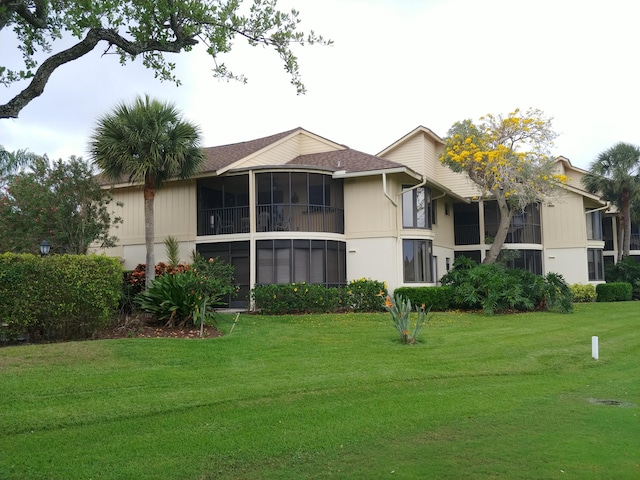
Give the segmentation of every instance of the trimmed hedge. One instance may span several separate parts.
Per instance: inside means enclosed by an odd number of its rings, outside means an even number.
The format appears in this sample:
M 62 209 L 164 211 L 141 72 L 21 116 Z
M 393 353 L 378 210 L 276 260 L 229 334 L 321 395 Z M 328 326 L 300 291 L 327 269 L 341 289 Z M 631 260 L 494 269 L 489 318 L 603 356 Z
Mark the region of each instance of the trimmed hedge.
M 431 311 L 445 311 L 451 308 L 453 304 L 453 297 L 454 291 L 452 287 L 448 286 L 442 286 L 438 287 L 400 287 L 394 290 L 394 295 L 398 295 L 406 299 L 410 300 L 412 305 L 420 305 L 431 306 Z
M 573 302 L 577 303 L 594 302 L 597 297 L 596 289 L 594 285 L 590 284 L 571 284 L 570 288 L 573 295 Z
M 258 285 L 251 290 L 251 297 L 255 308 L 265 314 L 272 315 L 296 313 L 328 313 L 348 311 L 361 312 L 375 312 L 384 310 L 384 300 L 388 294 L 385 282 L 364 278 L 351 281 L 346 287 L 325 287 L 324 285 L 301 283 Z
M 251 296 L 256 308 L 266 315 L 277 315 L 295 313 L 329 313 L 344 309 L 343 289 L 337 288 L 328 288 L 323 285 L 310 284 L 302 283 L 258 285 L 251 290 Z
M 596 285 L 597 299 L 598 302 L 630 301 L 633 297 L 633 287 L 630 283 L 624 282 L 614 282 L 610 283 L 600 284 Z
M 56 340 L 80 338 L 87 338 L 114 319 L 120 298 L 123 269 L 117 259 L 95 255 L 58 255 L 42 258 L 29 254 L 19 254 L 5 253 L 0 256 L 0 334 L 3 342 L 12 341 L 23 336 L 32 340 Z

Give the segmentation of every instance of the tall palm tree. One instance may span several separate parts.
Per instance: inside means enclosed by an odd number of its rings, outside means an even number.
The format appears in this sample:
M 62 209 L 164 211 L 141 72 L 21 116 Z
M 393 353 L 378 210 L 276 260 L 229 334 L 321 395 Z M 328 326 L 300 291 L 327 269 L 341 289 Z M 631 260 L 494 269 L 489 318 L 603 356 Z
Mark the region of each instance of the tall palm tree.
M 589 192 L 599 194 L 612 203 L 619 208 L 619 225 L 623 232 L 623 239 L 622 252 L 619 251 L 618 259 L 629 255 L 631 234 L 631 204 L 640 198 L 640 148 L 631 144 L 620 142 L 609 149 L 599 154 L 597 158 L 590 164 L 589 172 L 583 178 L 583 183 Z
M 98 119 L 98 124 L 91 137 L 90 144 L 90 152 L 93 161 L 108 179 L 115 181 L 128 179 L 130 183 L 143 185 L 144 201 L 146 256 L 146 288 L 155 277 L 154 234 L 154 200 L 156 192 L 169 179 L 186 179 L 197 173 L 204 159 L 204 155 L 200 147 L 201 135 L 199 127 L 182 119 L 182 115 L 173 104 L 152 99 L 148 96 L 139 97 L 130 105 L 122 103 L 116 106 L 114 110 Z
M 12 152 L 6 151 L 1 144 L 0 147 L 0 184 L 2 186 L 8 176 L 20 171 L 23 168 L 33 166 L 41 156 L 39 156 L 25 149 Z

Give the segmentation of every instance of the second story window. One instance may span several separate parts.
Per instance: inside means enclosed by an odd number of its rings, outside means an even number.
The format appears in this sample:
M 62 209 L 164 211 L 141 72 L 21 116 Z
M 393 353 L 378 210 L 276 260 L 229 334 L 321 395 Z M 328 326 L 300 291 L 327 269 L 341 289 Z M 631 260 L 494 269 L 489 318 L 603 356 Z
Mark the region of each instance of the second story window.
M 603 240 L 602 221 L 602 211 L 594 211 L 586 213 L 587 237 L 588 240 Z
M 403 228 L 417 228 L 432 229 L 432 213 L 431 190 L 427 187 L 418 187 L 404 193 L 402 197 L 402 206 Z M 403 186 L 403 191 L 411 187 L 409 186 Z

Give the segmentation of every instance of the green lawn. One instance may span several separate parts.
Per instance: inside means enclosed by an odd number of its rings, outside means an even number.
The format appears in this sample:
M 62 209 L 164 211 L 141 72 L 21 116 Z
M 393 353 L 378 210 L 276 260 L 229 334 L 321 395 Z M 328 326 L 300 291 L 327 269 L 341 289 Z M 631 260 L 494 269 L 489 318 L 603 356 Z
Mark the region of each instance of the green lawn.
M 125 339 L 0 348 L 0 479 L 300 479 L 304 478 L 389 479 L 640 479 L 640 302 L 577 305 L 575 314 L 526 314 L 489 317 L 475 314 L 441 313 L 422 332 L 419 345 L 400 345 L 387 313 L 272 317 L 241 315 L 233 333 L 217 339 Z M 599 335 L 600 360 L 591 359 L 591 335 Z M 234 316 L 222 316 L 218 327 L 229 333 Z

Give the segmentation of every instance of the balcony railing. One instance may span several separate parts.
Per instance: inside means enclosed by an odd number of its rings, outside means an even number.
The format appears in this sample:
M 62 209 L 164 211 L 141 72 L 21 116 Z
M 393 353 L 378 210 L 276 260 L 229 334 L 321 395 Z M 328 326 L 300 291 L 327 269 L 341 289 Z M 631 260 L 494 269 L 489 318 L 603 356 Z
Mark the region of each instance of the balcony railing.
M 232 207 L 208 209 L 200 210 L 198 217 L 198 235 L 212 235 L 227 234 L 248 233 L 250 225 L 249 210 L 248 206 L 242 207 Z
M 335 233 L 344 233 L 344 210 L 335 207 L 301 204 L 289 205 L 278 204 L 274 205 L 260 205 L 256 207 L 255 230 L 259 232 L 298 231 Z M 214 235 L 248 233 L 250 230 L 251 220 L 249 216 L 249 206 L 244 207 L 237 207 L 205 209 L 199 211 L 198 220 L 198 235 Z
M 473 225 L 455 225 L 455 245 L 476 245 L 480 243 L 480 237 L 479 224 Z
M 479 225 L 475 224 L 469 225 L 455 225 L 455 245 L 474 245 L 482 243 L 489 243 L 495 235 L 498 226 L 495 224 L 486 224 L 485 238 L 480 239 Z M 539 225 L 531 224 L 525 224 L 517 226 L 510 226 L 509 231 L 506 236 L 505 243 L 510 244 L 526 243 L 541 244 L 541 231 Z
M 631 234 L 630 250 L 640 250 L 640 234 Z M 604 251 L 614 251 L 614 246 L 613 237 L 605 234 L 604 238 L 605 242 Z

